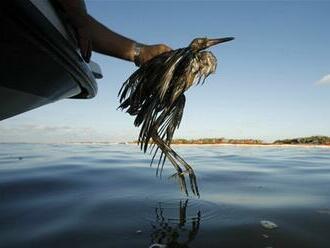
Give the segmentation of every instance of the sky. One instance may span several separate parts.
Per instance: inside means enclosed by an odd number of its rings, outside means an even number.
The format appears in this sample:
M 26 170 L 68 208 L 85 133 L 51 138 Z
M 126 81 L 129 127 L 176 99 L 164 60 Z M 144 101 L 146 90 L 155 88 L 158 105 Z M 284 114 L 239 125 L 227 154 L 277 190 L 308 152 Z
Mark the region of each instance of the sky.
M 105 25 L 119 33 L 142 43 L 151 44 L 165 43 L 173 48 L 186 47 L 194 37 L 207 37 L 211 38 L 234 36 L 236 40 L 210 49 L 218 59 L 218 68 L 215 74 L 211 75 L 204 85 L 191 88 L 186 94 L 187 100 L 182 123 L 174 137 L 180 138 L 224 137 L 229 138 L 254 138 L 269 141 L 284 138 L 289 138 L 313 135 L 330 135 L 330 1 L 148 1 L 86 1 L 89 13 Z M 92 100 L 62 100 L 0 122 L 0 142 L 56 142 L 105 141 L 114 142 L 135 140 L 140 130 L 133 125 L 134 118 L 118 110 L 118 100 L 117 95 L 122 83 L 137 69 L 132 63 L 94 53 L 92 59 L 101 66 L 104 78 L 98 81 L 98 95 Z

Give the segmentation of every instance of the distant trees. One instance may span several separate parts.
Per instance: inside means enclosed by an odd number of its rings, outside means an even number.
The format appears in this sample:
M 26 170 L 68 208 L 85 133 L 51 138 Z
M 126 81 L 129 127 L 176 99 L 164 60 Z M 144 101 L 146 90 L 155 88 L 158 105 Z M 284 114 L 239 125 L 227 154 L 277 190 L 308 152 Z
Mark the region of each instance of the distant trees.
M 248 139 L 235 139 L 215 138 L 203 138 L 201 139 L 176 139 L 172 141 L 172 144 L 264 144 L 262 140 Z
M 326 136 L 312 136 L 308 137 L 304 137 L 289 139 L 277 140 L 271 143 L 268 143 L 261 140 L 255 139 L 236 139 L 216 138 L 212 138 L 190 139 L 173 139 L 171 144 L 241 144 L 264 145 L 273 145 L 271 144 L 278 145 L 285 144 L 300 145 L 298 144 L 305 145 L 303 144 L 310 145 L 330 145 L 330 137 Z M 137 141 L 132 142 L 137 144 Z
M 324 136 L 311 136 L 309 137 L 305 137 L 289 139 L 280 140 L 276 140 L 273 144 L 302 144 L 321 145 L 330 145 L 330 137 Z

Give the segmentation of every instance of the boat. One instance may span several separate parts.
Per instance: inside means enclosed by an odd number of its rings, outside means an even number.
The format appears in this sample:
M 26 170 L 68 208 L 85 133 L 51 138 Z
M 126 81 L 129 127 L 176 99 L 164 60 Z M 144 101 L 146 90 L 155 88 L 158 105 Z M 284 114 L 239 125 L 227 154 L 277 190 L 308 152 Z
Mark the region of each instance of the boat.
M 0 63 L 0 120 L 2 120 L 53 102 L 68 98 L 75 99 L 89 99 L 95 97 L 97 93 L 97 84 L 96 79 L 102 78 L 102 73 L 99 65 L 94 62 L 86 63 L 81 56 L 77 44 L 72 27 L 69 26 L 65 20 L 64 16 L 52 1 L 44 0 L 4 0 L 0 2 L 0 44 L 1 48 Z

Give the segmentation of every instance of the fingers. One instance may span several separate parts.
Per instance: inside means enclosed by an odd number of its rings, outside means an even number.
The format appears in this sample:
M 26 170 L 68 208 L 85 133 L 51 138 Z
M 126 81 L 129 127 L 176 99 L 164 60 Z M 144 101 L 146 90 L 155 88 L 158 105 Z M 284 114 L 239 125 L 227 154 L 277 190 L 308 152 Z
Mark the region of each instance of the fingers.
M 90 41 L 89 40 L 81 39 L 80 37 L 79 42 L 80 52 L 84 60 L 88 63 L 89 63 L 92 51 L 92 45 Z
M 164 44 L 156 44 L 158 45 L 154 45 L 146 46 L 141 49 L 140 60 L 141 64 L 143 64 L 155 57 L 163 53 L 171 51 L 172 49 L 168 46 Z
M 77 30 L 78 46 L 79 46 L 81 55 L 86 62 L 89 63 L 91 57 L 92 51 L 92 43 L 90 39 L 89 40 L 89 35 L 87 34 L 85 29 L 79 29 Z
M 88 43 L 88 49 L 87 49 L 85 61 L 88 63 L 90 62 L 90 60 L 92 53 L 92 43 L 90 40 Z
M 171 48 L 164 44 L 160 44 L 156 45 L 153 45 L 152 48 L 152 57 L 159 55 L 163 53 L 168 52 L 172 50 Z
M 159 47 L 160 45 L 160 50 L 162 50 L 162 53 L 172 51 L 172 49 L 168 46 L 164 44 L 160 44 Z

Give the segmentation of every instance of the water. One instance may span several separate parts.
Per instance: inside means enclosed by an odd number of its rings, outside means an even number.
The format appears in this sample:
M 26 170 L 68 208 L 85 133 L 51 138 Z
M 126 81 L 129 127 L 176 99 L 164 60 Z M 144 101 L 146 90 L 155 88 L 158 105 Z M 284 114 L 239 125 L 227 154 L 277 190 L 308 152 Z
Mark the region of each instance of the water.
M 187 197 L 179 190 L 176 182 L 167 178 L 174 172 L 170 164 L 166 165 L 162 179 L 155 176 L 156 169 L 148 167 L 151 156 L 143 155 L 135 145 L 80 145 L 0 144 L 0 247 L 144 247 L 148 247 L 155 243 L 165 244 L 169 247 L 266 247 L 330 247 L 330 149 L 322 148 L 237 147 L 233 146 L 207 147 L 176 147 L 177 151 L 194 166 L 198 179 L 201 196 L 197 198 L 192 196 Z M 278 228 L 271 230 L 263 228 L 260 223 L 263 219 L 277 223 Z

